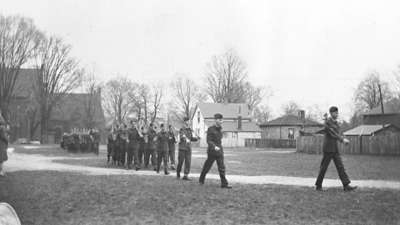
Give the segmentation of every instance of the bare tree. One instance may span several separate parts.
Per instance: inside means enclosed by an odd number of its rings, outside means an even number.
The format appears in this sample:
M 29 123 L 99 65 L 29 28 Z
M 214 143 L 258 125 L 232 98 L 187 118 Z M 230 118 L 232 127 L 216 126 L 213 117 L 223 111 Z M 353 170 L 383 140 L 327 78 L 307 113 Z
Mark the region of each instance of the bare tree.
M 268 122 L 271 116 L 271 110 L 269 106 L 267 105 L 258 105 L 254 110 L 254 118 L 255 118 L 257 123 L 260 124 Z
M 159 85 L 154 85 L 152 88 L 152 101 L 151 118 L 151 122 L 154 123 L 155 119 L 156 119 L 159 112 L 160 112 L 161 106 L 161 102 L 163 95 L 164 90 L 161 84 L 157 84 Z
M 284 113 L 284 115 L 297 115 L 298 111 L 300 110 L 300 106 L 295 102 L 293 101 L 291 101 L 287 103 L 282 106 L 282 109 Z
M 171 89 L 173 90 L 175 99 L 171 105 L 176 109 L 174 113 L 173 111 L 175 117 L 182 120 L 185 117 L 190 117 L 192 114 L 196 105 L 200 100 L 206 98 L 201 93 L 199 88 L 194 81 L 182 75 L 176 79 L 171 83 Z
M 215 103 L 247 103 L 252 111 L 254 110 L 258 104 L 262 101 L 264 97 L 271 95 L 271 93 L 268 93 L 266 88 L 261 86 L 254 86 L 249 82 L 247 80 L 247 76 L 246 65 L 239 57 L 234 50 L 229 50 L 222 55 L 218 56 L 214 56 L 209 64 L 207 64 L 206 83 L 206 93 Z
M 397 70 L 394 74 L 395 81 L 394 82 L 394 88 L 395 94 L 397 99 L 400 100 L 400 64 L 397 68 Z
M 247 77 L 246 65 L 244 63 L 237 55 L 234 50 L 230 50 L 219 56 L 214 56 L 209 64 L 207 65 L 208 69 L 206 75 L 206 92 L 214 102 L 220 103 L 224 102 L 228 103 L 232 103 L 243 102 L 244 98 L 244 90 L 243 86 L 244 82 Z
M 151 91 L 148 85 L 144 84 L 141 84 L 139 87 L 139 92 L 138 94 L 139 98 L 139 102 L 136 104 L 141 107 L 140 108 L 139 112 L 138 119 L 141 119 L 145 121 L 145 123 L 148 123 L 149 119 L 149 111 L 150 99 L 152 98 Z
M 50 37 L 43 40 L 38 50 L 36 60 L 36 64 L 39 72 L 36 77 L 36 85 L 35 85 L 37 101 L 39 106 L 40 117 L 41 139 L 42 142 L 47 142 L 47 138 L 48 122 L 51 116 L 52 111 L 56 104 L 62 104 L 63 97 L 75 88 L 79 86 L 79 82 L 83 71 L 79 68 L 76 60 L 70 56 L 71 46 L 64 43 L 61 38 L 54 37 Z
M 251 110 L 252 110 L 256 109 L 259 104 L 263 101 L 263 99 L 271 97 L 272 93 L 270 90 L 264 87 L 260 86 L 254 86 L 249 82 L 245 82 L 242 86 L 243 90 L 244 102 L 246 102 L 249 106 Z
M 313 121 L 322 122 L 324 111 L 320 109 L 321 108 L 317 105 L 315 104 L 308 107 L 307 106 L 306 114 L 306 118 L 313 120 Z
M 82 82 L 83 91 L 87 94 L 87 96 L 84 100 L 83 98 L 84 108 L 85 113 L 84 118 L 85 126 L 88 128 L 94 128 L 94 127 L 96 123 L 96 117 L 98 108 L 97 105 L 100 100 L 101 96 L 101 85 L 97 80 L 93 72 L 89 72 L 84 74 Z
M 379 86 L 381 86 L 382 98 L 383 102 L 389 100 L 393 95 L 392 91 L 391 91 L 387 82 L 381 80 L 378 72 L 374 71 L 366 76 L 359 84 L 355 92 L 354 97 L 355 104 L 357 105 L 359 111 L 363 111 L 370 110 L 376 107 L 380 106 L 381 102 L 379 91 Z
M 7 17 L 0 15 L 0 108 L 6 121 L 8 121 L 9 105 L 15 91 L 15 87 L 21 66 L 34 57 L 35 51 L 38 48 L 42 35 L 35 26 L 32 19 L 16 16 L 7 16 Z
M 130 99 L 130 92 L 134 90 L 133 87 L 133 83 L 124 77 L 119 77 L 108 81 L 105 85 L 105 90 L 103 96 L 104 107 L 106 114 L 112 118 L 119 123 L 122 123 L 126 119 L 127 115 L 131 112 L 132 108 L 132 102 L 128 99 Z

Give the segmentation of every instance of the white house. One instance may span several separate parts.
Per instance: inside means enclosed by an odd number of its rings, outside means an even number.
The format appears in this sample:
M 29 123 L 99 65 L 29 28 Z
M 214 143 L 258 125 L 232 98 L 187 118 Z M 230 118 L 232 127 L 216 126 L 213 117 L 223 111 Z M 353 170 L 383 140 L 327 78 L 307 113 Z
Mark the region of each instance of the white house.
M 214 114 L 221 113 L 224 118 L 224 122 L 222 126 L 223 135 L 222 143 L 224 147 L 240 147 L 245 145 L 245 138 L 261 138 L 261 130 L 256 123 L 252 121 L 251 112 L 247 104 L 231 103 L 198 103 L 192 117 L 192 128 L 196 135 L 200 136 L 200 147 L 207 147 L 206 138 L 207 129 L 214 124 Z

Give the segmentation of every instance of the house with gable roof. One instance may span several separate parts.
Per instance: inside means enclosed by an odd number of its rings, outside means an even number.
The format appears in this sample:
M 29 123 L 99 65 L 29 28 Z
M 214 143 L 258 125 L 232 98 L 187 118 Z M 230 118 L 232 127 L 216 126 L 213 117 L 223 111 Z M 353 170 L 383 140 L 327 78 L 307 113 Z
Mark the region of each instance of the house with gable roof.
M 295 140 L 299 136 L 301 132 L 310 133 L 314 133 L 322 129 L 324 126 L 320 123 L 313 120 L 305 117 L 305 110 L 299 110 L 297 115 L 288 114 L 259 125 L 262 130 L 262 139 L 291 139 Z
M 214 124 L 214 114 L 219 113 L 223 115 L 224 119 L 222 127 L 223 134 L 222 145 L 225 147 L 241 147 L 245 146 L 245 139 L 250 138 L 261 138 L 261 130 L 253 120 L 251 111 L 247 104 L 237 103 L 198 103 L 192 116 L 192 128 L 195 134 L 201 138 L 199 142 L 200 147 L 207 147 L 206 138 L 207 129 Z

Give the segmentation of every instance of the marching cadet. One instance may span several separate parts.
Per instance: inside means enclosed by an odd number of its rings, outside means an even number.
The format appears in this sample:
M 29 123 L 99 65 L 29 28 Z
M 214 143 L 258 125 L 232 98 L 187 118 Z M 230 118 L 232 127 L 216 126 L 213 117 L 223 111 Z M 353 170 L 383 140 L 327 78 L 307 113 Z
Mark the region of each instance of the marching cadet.
M 128 128 L 126 124 L 123 124 L 121 131 L 121 149 L 120 154 L 121 165 L 124 166 L 126 161 L 126 156 L 128 144 Z
M 121 164 L 121 160 L 122 142 L 122 134 L 121 129 L 119 124 L 116 125 L 115 134 L 115 153 L 115 157 L 117 165 L 118 166 L 122 165 Z
M 322 184 L 324 177 L 330 162 L 333 159 L 335 165 L 340 178 L 343 185 L 344 191 L 352 191 L 358 187 L 354 186 L 350 186 L 350 181 L 346 172 L 340 155 L 338 149 L 338 141 L 339 141 L 345 144 L 349 144 L 349 140 L 340 135 L 340 128 L 337 120 L 338 116 L 338 109 L 335 105 L 329 108 L 330 117 L 325 119 L 324 128 L 325 137 L 323 144 L 323 156 L 320 167 L 319 173 L 315 184 L 317 191 L 322 191 Z
M 107 137 L 107 163 L 108 165 L 111 161 L 110 162 L 112 155 L 114 146 L 113 129 L 114 128 L 112 128 Z
M 144 159 L 147 141 L 147 133 L 142 125 L 141 127 L 140 125 L 140 133 L 141 135 L 139 148 L 138 157 L 138 162 L 141 166 L 144 162 Z
M 151 156 L 151 163 L 154 169 L 155 172 L 156 170 L 156 158 L 155 153 L 156 155 L 156 150 L 155 141 L 157 133 L 156 132 L 155 127 L 153 123 L 151 123 L 149 128 L 147 132 L 147 146 L 145 154 L 144 163 L 146 168 L 148 167 L 150 158 Z
M 228 185 L 228 182 L 225 176 L 225 172 L 224 157 L 223 149 L 221 141 L 223 136 L 222 132 L 222 128 L 223 118 L 222 114 L 218 113 L 214 115 L 215 125 L 208 128 L 207 133 L 207 142 L 208 146 L 207 151 L 207 158 L 204 164 L 199 180 L 199 184 L 204 184 L 205 179 L 206 175 L 209 171 L 213 164 L 216 160 L 221 182 L 221 188 L 225 188 L 229 189 L 233 187 Z
M 118 162 L 118 131 L 118 124 L 112 131 L 112 144 L 113 142 L 111 155 L 112 157 L 112 164 L 116 166 Z
M 170 124 L 168 127 L 168 150 L 169 150 L 168 154 L 171 165 L 171 169 L 174 170 L 175 168 L 175 148 L 176 140 L 173 128 Z
M 169 175 L 167 163 L 168 157 L 169 135 L 167 131 L 165 129 L 164 124 L 161 124 L 160 127 L 161 131 L 157 134 L 157 172 L 158 174 L 160 169 L 161 163 L 161 161 L 163 161 L 164 173 L 165 175 Z
M 140 165 L 138 163 L 138 153 L 140 142 L 140 133 L 137 128 L 137 124 L 136 126 L 133 122 L 134 121 L 130 121 L 130 127 L 128 130 L 128 139 L 127 158 L 127 169 L 132 169 L 132 160 L 134 161 L 134 165 L 136 170 L 138 170 L 140 169 Z
M 177 171 L 177 178 L 179 179 L 183 163 L 185 163 L 183 180 L 190 180 L 188 176 L 190 171 L 191 161 L 191 156 L 192 152 L 191 147 L 191 143 L 192 141 L 196 141 L 200 138 L 193 137 L 193 133 L 191 128 L 188 126 L 190 126 L 190 122 L 188 117 L 184 117 L 184 127 L 180 129 L 179 134 L 180 139 L 178 149 L 179 147 Z
M 99 147 L 100 139 L 100 135 L 99 131 L 95 128 L 94 128 L 90 130 L 89 134 L 91 137 L 91 150 L 97 155 L 99 155 Z
M 1 114 L 1 110 L 0 112 L 0 176 L 5 176 L 5 174 L 3 170 L 3 166 L 4 162 L 8 160 L 7 150 L 8 146 L 9 138 L 7 134 L 7 126 L 5 121 Z

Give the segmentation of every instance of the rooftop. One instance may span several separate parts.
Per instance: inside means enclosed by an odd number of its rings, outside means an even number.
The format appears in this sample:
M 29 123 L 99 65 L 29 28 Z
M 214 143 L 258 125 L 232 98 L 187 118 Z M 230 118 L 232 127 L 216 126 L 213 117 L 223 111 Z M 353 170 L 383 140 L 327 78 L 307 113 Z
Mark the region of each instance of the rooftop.
M 301 125 L 308 126 L 323 126 L 322 124 L 312 120 L 306 118 L 303 120 L 299 117 L 295 115 L 286 115 L 273 120 L 272 120 L 262 124 L 260 124 L 260 127 L 275 126 L 303 126 Z
M 365 136 L 374 135 L 375 133 L 392 126 L 394 126 L 390 124 L 386 124 L 384 125 L 361 125 L 345 132 L 343 134 L 346 136 Z
M 240 129 L 238 129 L 238 125 L 237 121 L 224 121 L 222 125 L 222 130 L 226 132 L 261 132 L 261 130 L 258 125 L 254 122 L 246 122 L 242 121 L 242 128 Z M 214 123 L 214 122 L 209 121 L 205 121 L 206 125 L 209 127 L 215 124 Z
M 214 114 L 218 113 L 222 114 L 224 118 L 237 118 L 238 116 L 242 116 L 242 118 L 250 118 L 251 116 L 251 112 L 247 104 L 243 103 L 200 103 L 197 105 L 198 109 L 199 107 L 204 118 L 214 118 Z

